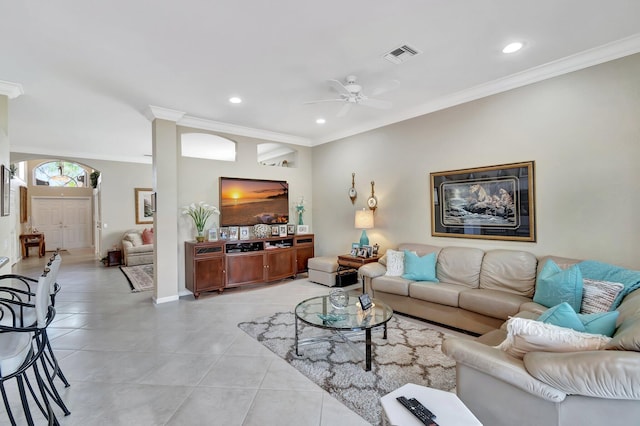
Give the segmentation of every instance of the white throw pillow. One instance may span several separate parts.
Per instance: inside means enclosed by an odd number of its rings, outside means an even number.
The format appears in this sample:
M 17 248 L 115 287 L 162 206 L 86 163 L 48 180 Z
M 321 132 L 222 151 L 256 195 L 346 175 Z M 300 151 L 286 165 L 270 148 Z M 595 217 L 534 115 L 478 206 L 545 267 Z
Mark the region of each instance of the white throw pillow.
M 580 313 L 587 314 L 603 312 L 606 312 L 610 310 L 618 294 L 624 289 L 624 285 L 620 283 L 604 281 L 599 281 L 585 278 L 583 281 L 583 296 L 581 304 Z
M 612 339 L 605 336 L 580 332 L 570 329 L 525 318 L 513 317 L 507 321 L 507 337 L 497 348 L 517 358 L 522 359 L 526 353 L 535 351 L 552 352 L 569 352 L 595 350 L 602 349 Z
M 402 276 L 404 272 L 404 252 L 389 249 L 386 251 L 387 263 L 386 267 L 387 269 L 385 275 L 388 276 Z

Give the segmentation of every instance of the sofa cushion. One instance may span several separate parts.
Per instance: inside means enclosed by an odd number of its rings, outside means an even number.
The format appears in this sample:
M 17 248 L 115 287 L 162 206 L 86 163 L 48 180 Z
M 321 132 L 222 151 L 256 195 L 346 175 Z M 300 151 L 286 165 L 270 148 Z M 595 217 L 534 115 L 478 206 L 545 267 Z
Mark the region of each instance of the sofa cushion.
M 612 307 L 618 295 L 624 288 L 624 284 L 605 281 L 601 281 L 584 278 L 583 281 L 583 296 L 581 304 L 580 312 L 586 314 L 609 311 Z
M 618 328 L 612 339 L 606 347 L 606 349 L 610 349 L 631 351 L 640 352 L 640 317 L 630 317 L 625 320 Z
M 127 250 L 127 254 L 129 255 L 136 254 L 153 252 L 153 245 L 140 245 L 131 247 Z
M 409 251 L 404 250 L 404 274 L 401 276 L 406 279 L 418 281 L 427 281 L 436 282 L 440 281 L 436 277 L 436 253 L 431 253 L 423 256 L 419 256 Z
M 554 306 L 563 302 L 568 302 L 575 311 L 579 311 L 582 299 L 583 286 L 582 275 L 578 266 L 576 265 L 564 270 L 559 267 L 553 260 L 548 260 L 546 264 L 538 275 L 533 300 L 536 302 L 548 307 Z
M 616 322 L 620 312 L 614 311 L 610 312 L 602 312 L 590 314 L 577 314 L 579 319 L 583 324 L 587 333 L 600 334 L 611 337 L 615 333 L 616 327 Z
M 413 282 L 409 284 L 409 296 L 413 298 L 443 305 L 455 307 L 458 307 L 459 294 L 468 287 L 446 283 L 420 282 Z
M 127 241 L 131 242 L 134 247 L 143 245 L 142 236 L 141 238 L 141 233 L 137 232 L 130 232 L 125 235 L 124 239 Z
M 385 275 L 390 276 L 402 276 L 404 272 L 404 251 L 398 251 L 390 249 L 385 252 L 386 260 L 386 267 L 387 269 Z
M 412 282 L 401 277 L 396 277 L 380 276 L 375 278 L 371 282 L 372 287 L 374 291 L 379 291 L 392 294 L 396 294 L 402 296 L 409 296 L 409 283 Z
M 401 251 L 407 250 L 415 253 L 419 256 L 423 256 L 427 254 L 434 253 L 438 256 L 440 251 L 441 251 L 441 247 L 424 244 L 407 243 L 403 243 L 398 246 L 398 250 Z
M 481 270 L 479 288 L 499 290 L 510 292 L 531 298 L 534 293 L 536 277 L 537 259 L 533 254 L 525 251 L 509 250 L 492 250 L 486 252 L 483 258 Z
M 524 357 L 524 366 L 531 375 L 539 380 L 567 393 L 592 397 L 622 400 L 640 400 L 640 377 L 637 373 L 640 369 L 640 354 L 633 352 L 605 351 L 585 351 L 576 353 L 565 353 L 531 352 Z
M 436 267 L 437 277 L 440 281 L 454 284 L 463 285 L 470 288 L 479 288 L 479 279 L 484 251 L 475 248 L 457 247 L 445 247 L 438 254 Z
M 507 326 L 507 337 L 497 348 L 504 351 L 517 358 L 522 359 L 526 353 L 539 351 L 550 352 L 570 352 L 592 350 L 598 350 L 604 348 L 611 339 L 605 336 L 578 332 L 571 329 L 543 323 L 535 320 L 514 317 L 509 320 Z
M 530 299 L 519 295 L 498 290 L 476 289 L 468 289 L 461 292 L 459 298 L 459 307 L 469 311 L 500 319 L 507 320 L 509 316 L 512 316 L 518 313 L 522 304 L 530 301 Z

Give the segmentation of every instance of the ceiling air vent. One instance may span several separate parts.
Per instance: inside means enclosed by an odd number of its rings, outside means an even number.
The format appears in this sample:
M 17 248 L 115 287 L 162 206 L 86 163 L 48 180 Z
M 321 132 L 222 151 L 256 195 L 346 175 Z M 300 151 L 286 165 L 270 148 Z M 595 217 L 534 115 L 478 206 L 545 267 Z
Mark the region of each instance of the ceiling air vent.
M 405 44 L 385 54 L 384 58 L 392 63 L 399 64 L 405 61 L 411 57 L 421 53 L 420 51 L 410 46 Z

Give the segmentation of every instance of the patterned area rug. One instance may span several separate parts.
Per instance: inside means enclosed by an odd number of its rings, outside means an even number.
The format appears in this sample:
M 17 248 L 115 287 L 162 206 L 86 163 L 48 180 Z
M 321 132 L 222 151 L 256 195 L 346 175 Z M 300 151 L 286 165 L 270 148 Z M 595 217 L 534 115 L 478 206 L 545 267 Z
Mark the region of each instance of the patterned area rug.
M 149 291 L 153 290 L 154 286 L 153 280 L 154 268 L 153 264 L 145 264 L 147 265 L 125 266 L 120 266 L 120 269 L 124 274 L 128 281 L 133 292 Z
M 290 364 L 366 420 L 375 425 L 382 424 L 382 409 L 379 401 L 380 397 L 407 383 L 412 383 L 455 392 L 455 362 L 441 352 L 441 344 L 446 335 L 421 324 L 416 324 L 396 315 L 388 322 L 388 340 L 382 339 L 382 330 L 373 332 L 372 371 L 365 371 L 363 357 L 356 354 L 347 343 L 331 341 L 300 347 L 300 356 L 295 355 L 294 338 L 294 317 L 292 313 L 286 312 L 238 324 L 240 328 Z M 308 326 L 302 326 L 300 337 L 305 338 L 316 335 L 323 330 Z M 364 353 L 364 332 L 362 335 L 351 339 Z

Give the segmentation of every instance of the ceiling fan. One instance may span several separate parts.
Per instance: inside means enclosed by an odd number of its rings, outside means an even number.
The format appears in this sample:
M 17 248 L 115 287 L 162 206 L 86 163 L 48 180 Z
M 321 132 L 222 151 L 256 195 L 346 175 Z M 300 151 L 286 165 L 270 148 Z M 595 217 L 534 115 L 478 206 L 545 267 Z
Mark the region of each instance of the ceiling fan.
M 391 109 L 392 103 L 388 101 L 371 98 L 364 94 L 362 86 L 357 83 L 357 78 L 353 75 L 348 75 L 345 82 L 346 83 L 333 79 L 328 80 L 330 86 L 341 96 L 338 98 L 328 99 L 304 102 L 310 104 L 328 102 L 343 102 L 344 104 L 337 114 L 337 117 L 341 117 L 347 114 L 354 104 L 371 107 L 379 109 Z M 378 88 L 371 93 L 373 97 L 393 89 L 399 85 L 399 81 L 393 79 L 388 85 Z

